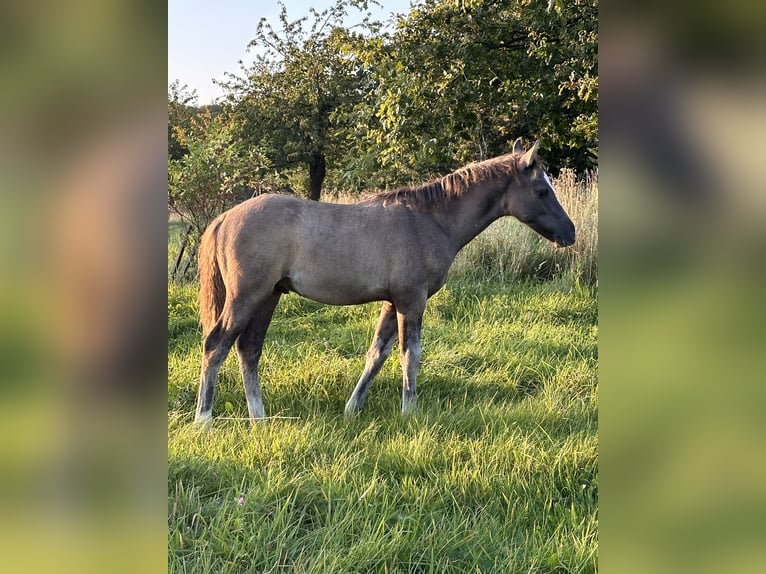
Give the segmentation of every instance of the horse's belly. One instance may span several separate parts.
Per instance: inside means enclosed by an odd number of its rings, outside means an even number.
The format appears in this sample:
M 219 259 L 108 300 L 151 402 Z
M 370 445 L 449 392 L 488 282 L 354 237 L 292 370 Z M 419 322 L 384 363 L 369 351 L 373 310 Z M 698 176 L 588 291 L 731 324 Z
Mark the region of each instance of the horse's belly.
M 358 304 L 388 298 L 390 246 L 380 232 L 373 229 L 371 225 L 360 226 L 358 221 L 334 221 L 321 232 L 315 230 L 311 233 L 299 233 L 292 237 L 294 250 L 287 272 L 295 292 L 313 300 L 334 305 Z M 358 232 L 361 226 L 366 233 Z
M 295 278 L 290 277 L 290 288 L 300 295 L 319 302 L 332 305 L 352 305 L 388 299 L 388 292 L 382 285 L 374 283 L 361 284 L 351 281 L 336 280 L 330 281 L 320 281 L 318 277 L 306 278 L 299 276 Z
M 289 271 L 290 288 L 297 293 L 312 300 L 333 305 L 349 305 L 388 299 L 388 276 L 381 269 L 369 264 L 365 265 L 349 260 L 342 264 L 338 261 L 330 261 L 320 257 L 297 266 Z

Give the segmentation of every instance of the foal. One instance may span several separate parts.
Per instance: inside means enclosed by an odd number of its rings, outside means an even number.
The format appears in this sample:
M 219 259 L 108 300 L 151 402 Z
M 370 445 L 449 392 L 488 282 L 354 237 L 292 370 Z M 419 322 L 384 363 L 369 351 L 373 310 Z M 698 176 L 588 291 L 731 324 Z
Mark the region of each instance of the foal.
M 538 143 L 526 152 L 518 138 L 511 153 L 469 166 L 418 187 L 386 192 L 355 204 L 345 205 L 315 202 L 282 195 L 261 195 L 236 206 L 215 219 L 203 235 L 200 247 L 200 312 L 204 335 L 204 350 L 195 421 L 201 424 L 211 419 L 215 384 L 218 372 L 231 347 L 236 343 L 251 421 L 265 416 L 257 369 L 265 335 L 280 296 L 291 291 L 315 301 L 333 305 L 348 305 L 384 301 L 363 371 L 344 411 L 351 416 L 362 408 L 371 383 L 388 356 L 398 332 L 403 379 L 402 414 L 409 415 L 416 408 L 416 383 L 421 355 L 421 325 L 427 299 L 443 287 L 449 269 L 458 251 L 500 216 L 512 215 L 561 248 L 575 242 L 575 227 L 555 197 L 552 185 L 537 158 Z

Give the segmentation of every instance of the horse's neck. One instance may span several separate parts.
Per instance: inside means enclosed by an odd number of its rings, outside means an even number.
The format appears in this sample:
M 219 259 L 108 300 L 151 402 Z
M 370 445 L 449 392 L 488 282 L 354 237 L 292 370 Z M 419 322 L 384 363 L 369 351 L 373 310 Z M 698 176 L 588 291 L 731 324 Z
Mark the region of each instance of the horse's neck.
M 441 227 L 448 235 L 456 253 L 503 214 L 497 199 L 497 191 L 489 185 L 479 183 L 465 192 L 459 197 L 452 198 L 436 217 Z

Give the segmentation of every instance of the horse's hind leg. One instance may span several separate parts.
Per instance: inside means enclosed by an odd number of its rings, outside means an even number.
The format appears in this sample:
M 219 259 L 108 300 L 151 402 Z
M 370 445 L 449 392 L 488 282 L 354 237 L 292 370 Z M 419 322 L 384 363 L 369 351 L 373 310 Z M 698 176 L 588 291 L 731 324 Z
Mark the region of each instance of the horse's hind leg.
M 416 384 L 421 358 L 421 335 L 422 319 L 425 308 L 425 298 L 412 300 L 406 307 L 398 307 L 397 317 L 399 330 L 400 348 L 400 361 L 403 373 L 402 402 L 402 414 L 406 416 L 414 413 L 417 407 Z
M 250 421 L 254 421 L 265 416 L 263 403 L 258 374 L 258 366 L 261 355 L 266 332 L 280 297 L 280 293 L 276 292 L 266 300 L 257 306 L 247 327 L 240 335 L 236 342 L 236 346 L 244 384 Z
M 395 307 L 391 303 L 385 302 L 381 311 L 372 343 L 367 353 L 365 368 L 345 408 L 345 416 L 351 416 L 361 409 L 365 401 L 372 379 L 376 376 L 389 354 L 394 341 L 397 328 L 397 319 Z
M 211 420 L 216 380 L 221 367 L 237 337 L 244 328 L 249 318 L 250 310 L 243 302 L 234 302 L 227 300 L 222 311 L 221 315 L 211 331 L 206 337 L 203 344 L 203 355 L 200 386 L 198 393 L 195 423 L 202 424 Z

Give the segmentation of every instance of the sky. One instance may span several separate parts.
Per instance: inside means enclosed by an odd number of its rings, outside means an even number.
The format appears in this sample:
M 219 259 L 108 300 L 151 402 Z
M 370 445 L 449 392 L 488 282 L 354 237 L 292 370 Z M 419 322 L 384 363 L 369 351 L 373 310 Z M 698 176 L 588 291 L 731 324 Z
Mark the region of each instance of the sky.
M 239 59 L 247 63 L 251 61 L 251 55 L 246 52 L 247 45 L 255 36 L 255 30 L 261 17 L 266 17 L 273 25 L 278 23 L 279 6 L 275 0 L 168 0 L 168 85 L 176 79 L 198 93 L 198 104 L 208 104 L 223 96 L 223 90 L 213 83 L 213 78 L 223 81 L 226 72 L 240 74 Z M 288 17 L 292 20 L 308 15 L 311 6 L 320 11 L 334 4 L 336 0 L 283 0 L 287 8 Z M 410 0 L 379 0 L 383 7 L 370 10 L 375 18 L 386 20 L 393 13 L 409 13 Z M 349 18 L 354 17 L 351 11 Z

